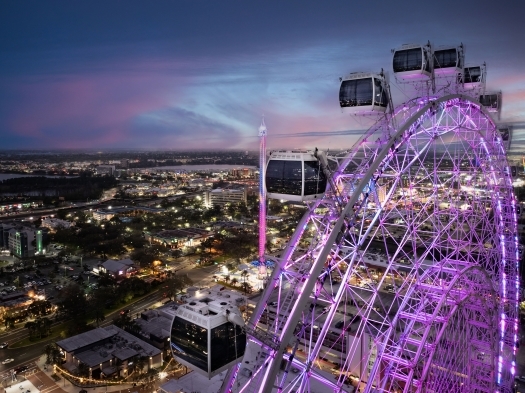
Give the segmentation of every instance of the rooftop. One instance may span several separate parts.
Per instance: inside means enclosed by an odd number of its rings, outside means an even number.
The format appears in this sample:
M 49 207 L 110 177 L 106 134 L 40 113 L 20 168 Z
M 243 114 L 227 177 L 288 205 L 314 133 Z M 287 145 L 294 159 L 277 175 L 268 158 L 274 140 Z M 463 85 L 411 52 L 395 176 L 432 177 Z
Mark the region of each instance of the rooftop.
M 105 261 L 102 265 L 105 269 L 109 271 L 116 272 L 123 271 L 134 265 L 133 261 L 131 259 L 127 259 L 119 260 L 119 261 L 108 259 L 110 260 Z
M 150 357 L 158 355 L 162 351 L 131 334 L 113 325 L 103 328 L 98 328 L 58 342 L 56 343 L 67 352 L 82 350 L 75 353 L 74 357 L 91 367 L 95 366 L 114 358 L 124 361 L 136 355 Z M 84 350 L 80 349 L 87 348 Z
M 108 338 L 112 336 L 117 334 L 117 332 L 112 330 L 107 330 L 104 328 L 98 328 L 81 334 L 67 338 L 63 340 L 57 342 L 56 344 L 67 352 L 71 352 L 82 348 Z
M 203 375 L 193 372 L 190 373 L 178 379 L 172 379 L 160 387 L 161 391 L 167 393 L 192 392 L 215 392 L 219 391 L 226 374 L 226 370 L 210 379 Z

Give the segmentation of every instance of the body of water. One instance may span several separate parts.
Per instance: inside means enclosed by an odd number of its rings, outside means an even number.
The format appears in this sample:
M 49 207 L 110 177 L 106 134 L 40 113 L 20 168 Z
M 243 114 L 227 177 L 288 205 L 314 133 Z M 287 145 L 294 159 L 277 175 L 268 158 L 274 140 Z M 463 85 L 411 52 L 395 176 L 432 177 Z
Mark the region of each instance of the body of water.
M 69 177 L 73 178 L 78 176 L 68 176 L 48 175 L 30 175 L 22 174 L 4 173 L 0 173 L 0 181 L 1 181 L 14 178 L 29 177 L 43 177 L 41 176 L 52 178 Z

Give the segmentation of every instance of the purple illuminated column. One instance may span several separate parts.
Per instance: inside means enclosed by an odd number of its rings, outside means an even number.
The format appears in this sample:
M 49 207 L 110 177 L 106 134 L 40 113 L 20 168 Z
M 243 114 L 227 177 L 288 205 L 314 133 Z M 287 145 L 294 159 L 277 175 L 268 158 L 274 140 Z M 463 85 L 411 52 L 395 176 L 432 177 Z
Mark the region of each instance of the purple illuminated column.
M 259 191 L 259 253 L 258 257 L 259 265 L 259 279 L 264 279 L 266 276 L 265 248 L 266 242 L 266 194 L 265 179 L 266 157 L 266 143 L 267 129 L 264 122 L 264 116 L 259 128 L 260 150 L 259 164 L 260 168 Z

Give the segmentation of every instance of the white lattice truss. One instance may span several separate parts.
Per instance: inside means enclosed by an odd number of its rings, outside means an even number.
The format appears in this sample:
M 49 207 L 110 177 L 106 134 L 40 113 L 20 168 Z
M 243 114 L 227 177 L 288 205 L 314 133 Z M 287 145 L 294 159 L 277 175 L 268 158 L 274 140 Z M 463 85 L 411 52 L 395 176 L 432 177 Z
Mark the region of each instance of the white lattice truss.
M 516 234 L 516 207 L 507 160 L 499 133 L 487 113 L 473 99 L 460 95 L 449 95 L 433 100 L 414 100 L 397 108 L 393 115 L 386 116 L 368 131 L 349 153 L 332 159 L 339 163 L 333 173 L 332 188 L 321 201 L 311 202 L 282 256 L 250 321 L 251 340 L 271 353 L 266 362 L 241 384 L 236 370 L 232 370 L 224 385 L 226 391 L 296 392 L 311 391 L 311 378 L 326 385 L 326 391 L 405 392 L 512 392 L 517 322 L 518 288 L 518 246 Z M 338 357 L 333 374 L 327 370 L 325 359 Z M 339 320 L 340 329 L 332 329 L 335 320 Z M 266 303 L 277 297 L 277 305 Z

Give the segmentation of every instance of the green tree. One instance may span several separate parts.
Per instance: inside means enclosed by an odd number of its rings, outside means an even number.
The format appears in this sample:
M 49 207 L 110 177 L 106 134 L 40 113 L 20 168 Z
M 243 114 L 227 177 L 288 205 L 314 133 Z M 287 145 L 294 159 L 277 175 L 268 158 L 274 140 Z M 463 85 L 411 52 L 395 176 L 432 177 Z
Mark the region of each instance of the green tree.
M 60 300 L 58 304 L 58 311 L 60 316 L 65 319 L 70 321 L 70 333 L 77 333 L 85 330 L 88 318 L 88 303 L 83 289 L 75 283 L 71 283 L 60 292 Z
M 182 292 L 182 290 L 189 286 L 193 284 L 192 280 L 186 275 L 173 275 L 165 281 L 163 286 L 165 290 L 166 295 L 170 300 L 174 300 L 178 293 Z
M 47 315 L 52 306 L 50 302 L 46 300 L 37 300 L 32 303 L 27 309 L 29 314 L 35 316 Z
M 32 340 L 34 339 L 36 332 L 36 323 L 33 321 L 29 321 L 25 323 L 24 327 L 27 329 L 28 329 L 29 335 L 29 339 Z
M 77 367 L 77 372 L 80 377 L 88 377 L 89 375 L 89 366 L 86 364 L 82 362 L 80 362 Z
M 151 252 L 144 249 L 139 249 L 135 251 L 132 253 L 131 258 L 134 262 L 138 262 L 140 266 L 144 268 L 149 267 L 151 267 L 152 264 L 157 258 L 158 257 Z
M 117 284 L 116 279 L 111 275 L 107 273 L 101 273 L 100 275 L 99 273 L 98 286 L 101 288 L 105 287 L 109 287 L 114 288 Z
M 148 357 L 144 356 L 137 356 L 136 362 L 137 366 L 137 370 L 140 376 L 142 373 L 143 375 L 144 369 L 149 363 L 149 361 Z
M 149 383 L 151 383 L 159 378 L 159 371 L 156 369 L 152 368 L 148 370 L 146 376 L 146 381 Z
M 44 353 L 46 356 L 46 364 L 60 364 L 62 359 L 61 352 L 57 345 L 54 343 L 49 343 L 44 349 Z
M 205 251 L 207 248 L 208 252 L 211 252 L 212 246 L 213 248 L 214 241 L 213 237 L 209 237 L 201 243 L 201 248 L 202 246 Z
M 40 326 L 40 336 L 47 336 L 50 334 L 51 330 L 52 322 L 47 318 L 42 318 L 42 322 Z

